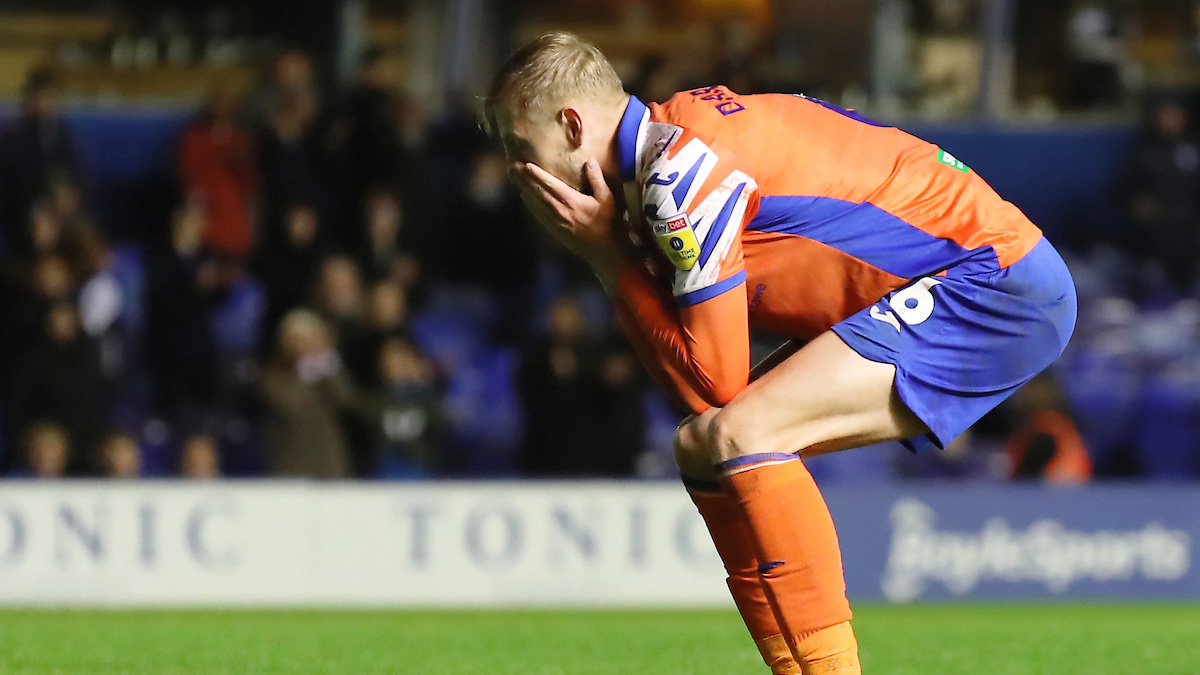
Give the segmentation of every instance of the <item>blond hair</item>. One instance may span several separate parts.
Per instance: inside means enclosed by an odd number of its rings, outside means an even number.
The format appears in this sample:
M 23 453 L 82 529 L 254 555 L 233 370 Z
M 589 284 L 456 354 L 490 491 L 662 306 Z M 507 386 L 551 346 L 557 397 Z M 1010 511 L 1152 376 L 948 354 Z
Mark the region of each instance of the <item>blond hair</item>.
M 571 33 L 562 31 L 543 34 L 512 54 L 493 79 L 480 109 L 480 124 L 491 137 L 496 135 L 496 109 L 501 105 L 517 114 L 529 116 L 531 112 L 559 105 L 570 98 L 587 97 L 596 100 L 618 102 L 624 95 L 623 86 L 615 70 L 599 49 Z

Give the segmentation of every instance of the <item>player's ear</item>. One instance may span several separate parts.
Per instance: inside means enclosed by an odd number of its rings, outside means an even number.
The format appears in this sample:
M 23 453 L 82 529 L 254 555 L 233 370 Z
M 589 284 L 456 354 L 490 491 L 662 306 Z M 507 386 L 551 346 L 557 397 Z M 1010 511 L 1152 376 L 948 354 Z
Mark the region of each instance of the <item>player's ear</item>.
M 562 124 L 564 133 L 573 150 L 577 149 L 583 145 L 583 120 L 578 110 L 572 107 L 565 107 L 560 112 L 560 120 Z

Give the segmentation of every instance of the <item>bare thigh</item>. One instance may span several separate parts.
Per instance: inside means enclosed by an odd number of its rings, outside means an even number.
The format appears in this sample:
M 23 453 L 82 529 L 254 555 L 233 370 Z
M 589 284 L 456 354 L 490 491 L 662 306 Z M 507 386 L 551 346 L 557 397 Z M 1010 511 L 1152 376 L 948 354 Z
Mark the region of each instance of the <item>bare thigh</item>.
M 901 401 L 894 388 L 895 366 L 867 360 L 849 347 L 834 333 L 827 331 L 742 391 L 723 409 L 713 415 L 705 432 L 712 462 L 717 463 L 749 454 L 768 453 L 798 453 L 809 456 L 886 441 L 913 437 L 928 433 L 928 428 Z

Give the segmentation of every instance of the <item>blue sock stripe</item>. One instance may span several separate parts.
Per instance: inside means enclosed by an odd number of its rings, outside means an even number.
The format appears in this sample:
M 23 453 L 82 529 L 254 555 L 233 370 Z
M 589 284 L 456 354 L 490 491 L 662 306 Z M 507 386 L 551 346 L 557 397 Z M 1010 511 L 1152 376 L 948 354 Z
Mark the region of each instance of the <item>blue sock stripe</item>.
M 720 468 L 726 471 L 746 466 L 752 464 L 766 462 L 775 462 L 793 460 L 799 460 L 799 456 L 795 454 L 785 453 L 757 453 L 734 458 L 721 463 Z

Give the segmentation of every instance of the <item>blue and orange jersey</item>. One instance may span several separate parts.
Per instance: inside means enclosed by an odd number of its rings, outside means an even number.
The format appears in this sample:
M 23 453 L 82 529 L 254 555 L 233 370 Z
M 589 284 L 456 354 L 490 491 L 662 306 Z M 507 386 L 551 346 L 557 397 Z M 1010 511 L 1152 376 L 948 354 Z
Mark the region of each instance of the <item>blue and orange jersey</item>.
M 912 280 L 936 274 L 986 274 L 1010 266 L 1028 253 L 1042 237 L 1040 230 L 963 163 L 935 145 L 821 101 L 789 94 L 739 95 L 715 85 L 674 95 L 667 103 L 646 105 L 632 96 L 618 130 L 616 142 L 634 236 L 653 247 L 660 267 L 665 259 L 670 278 L 630 265 L 619 278 L 617 310 L 644 361 L 693 411 L 725 403 L 747 384 L 750 325 L 800 340 L 809 340 Z

